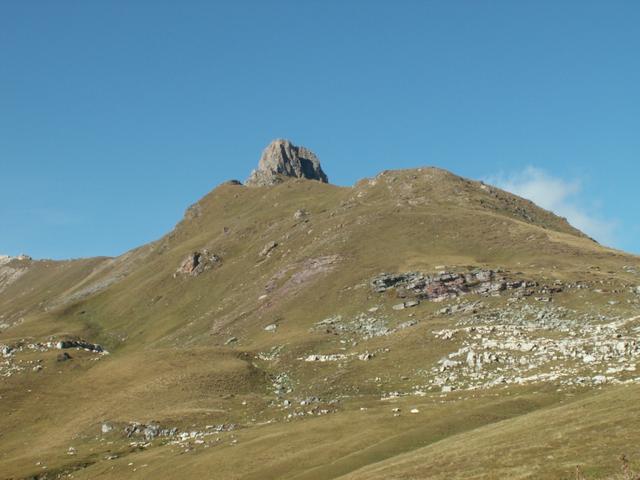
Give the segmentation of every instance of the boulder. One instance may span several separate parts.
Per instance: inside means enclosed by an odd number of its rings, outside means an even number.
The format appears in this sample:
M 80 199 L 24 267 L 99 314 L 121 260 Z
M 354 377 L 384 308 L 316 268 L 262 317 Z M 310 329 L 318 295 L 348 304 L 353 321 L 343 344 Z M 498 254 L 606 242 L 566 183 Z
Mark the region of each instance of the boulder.
M 212 253 L 205 249 L 201 251 L 196 251 L 188 255 L 182 262 L 174 274 L 174 278 L 180 275 L 185 276 L 185 275 L 196 276 L 213 267 L 221 263 L 221 258 L 217 255 Z
M 278 243 L 274 241 L 269 241 L 263 248 L 259 254 L 260 257 L 264 257 L 270 254 L 272 250 L 274 250 L 278 245 Z
M 112 431 L 113 430 L 113 426 L 109 423 L 105 422 L 106 423 L 102 423 L 101 428 L 101 432 L 104 434 L 106 434 Z
M 56 359 L 57 359 L 58 362 L 63 362 L 71 359 L 72 357 L 67 352 L 63 352 L 63 353 L 58 354 Z
M 160 426 L 157 424 L 148 424 L 144 429 L 142 433 L 147 441 L 150 441 L 154 439 L 160 435 L 161 431 Z
M 306 210 L 302 209 L 298 209 L 294 214 L 294 219 L 297 220 L 301 220 L 305 219 L 308 215 L 308 213 Z

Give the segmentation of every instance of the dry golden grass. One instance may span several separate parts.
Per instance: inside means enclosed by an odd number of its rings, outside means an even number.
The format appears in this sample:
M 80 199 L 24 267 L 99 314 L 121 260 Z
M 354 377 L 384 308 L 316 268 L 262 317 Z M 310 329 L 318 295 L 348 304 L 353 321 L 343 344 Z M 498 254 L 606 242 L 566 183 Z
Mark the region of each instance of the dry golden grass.
M 381 351 L 374 362 L 310 365 L 298 359 L 311 351 L 331 353 L 345 347 L 336 336 L 309 332 L 314 323 L 337 313 L 348 317 L 395 299 L 371 294 L 365 282 L 380 271 L 434 270 L 438 264 L 460 269 L 470 266 L 502 268 L 540 282 L 588 280 L 627 285 L 636 279 L 621 266 L 639 264 L 638 258 L 598 246 L 559 218 L 515 196 L 434 169 L 389 172 L 348 189 L 309 181 L 291 181 L 268 189 L 222 185 L 203 198 L 168 236 L 117 259 L 88 259 L 65 262 L 36 262 L 25 276 L 0 293 L 0 316 L 14 326 L 0 332 L 0 342 L 41 341 L 73 334 L 102 344 L 112 353 L 98 361 L 89 352 L 72 352 L 73 361 L 57 363 L 54 352 L 19 354 L 22 360 L 42 360 L 43 370 L 0 378 L 0 478 L 26 478 L 48 472 L 49 479 L 68 471 L 75 478 L 371 479 L 412 478 L 560 478 L 579 463 L 589 480 L 616 470 L 610 459 L 638 439 L 637 387 L 557 392 L 553 385 L 401 398 L 392 404 L 380 401 L 381 389 L 370 379 L 383 377 L 385 390 L 409 390 L 420 378 L 416 371 L 433 365 L 449 348 L 431 334 L 431 330 L 452 326 L 454 319 L 433 315 L 439 306 L 425 303 L 415 310 L 423 323 L 420 328 L 366 341 L 351 348 Z M 184 449 L 157 441 L 145 449 L 131 448 L 127 439 L 103 439 L 98 428 L 104 422 L 156 421 L 186 430 L 221 423 L 236 423 L 243 427 L 208 448 Z M 274 375 L 287 371 L 295 381 L 293 398 L 315 396 L 340 400 L 333 414 L 290 421 L 270 387 Z M 576 309 L 601 308 L 623 316 L 633 309 L 621 287 L 620 303 L 609 307 L 603 297 L 568 292 L 557 303 Z M 221 256 L 223 263 L 197 277 L 172 276 L 187 254 L 205 248 Z M 331 256 L 338 260 L 329 268 L 310 276 L 307 260 Z M 256 360 L 256 355 L 282 345 L 280 357 L 272 362 Z M 421 415 L 392 416 L 391 409 L 395 404 L 406 412 L 418 406 Z M 257 254 L 270 240 L 280 244 L 266 259 Z M 407 321 L 407 313 L 388 310 L 391 323 Z M 310 213 L 306 220 L 294 219 L 294 212 L 302 207 Z M 277 333 L 264 332 L 265 325 L 278 323 Z M 224 345 L 231 336 L 239 339 L 232 345 Z M 71 445 L 78 451 L 74 456 L 66 454 Z M 115 452 L 118 459 L 104 460 Z

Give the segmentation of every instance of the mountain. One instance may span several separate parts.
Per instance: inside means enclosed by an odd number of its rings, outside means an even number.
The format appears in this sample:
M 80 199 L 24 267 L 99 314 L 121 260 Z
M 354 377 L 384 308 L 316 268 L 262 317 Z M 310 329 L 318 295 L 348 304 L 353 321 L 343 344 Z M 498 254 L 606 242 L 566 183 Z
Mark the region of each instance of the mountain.
M 164 237 L 119 256 L 59 261 L 7 258 L 0 262 L 0 446 L 0 478 L 222 478 L 226 479 L 557 478 L 572 475 L 577 464 L 591 477 L 617 470 L 617 456 L 638 439 L 637 411 L 640 314 L 640 258 L 601 246 L 556 215 L 506 191 L 432 167 L 386 171 L 346 188 L 329 184 L 316 154 L 282 139 L 269 145 L 246 185 L 226 181 L 186 210 L 184 218 Z

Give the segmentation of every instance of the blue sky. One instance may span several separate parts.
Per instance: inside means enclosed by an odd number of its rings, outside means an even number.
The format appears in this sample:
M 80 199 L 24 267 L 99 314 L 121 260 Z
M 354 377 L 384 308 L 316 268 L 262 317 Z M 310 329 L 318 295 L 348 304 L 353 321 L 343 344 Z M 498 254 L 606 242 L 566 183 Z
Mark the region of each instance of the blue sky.
M 474 179 L 488 179 L 557 211 L 606 244 L 640 254 L 640 214 L 637 206 L 640 161 L 640 1 L 476 1 L 440 2 L 418 1 L 200 1 L 20 2 L 0 0 L 0 253 L 55 258 L 118 254 L 163 235 L 181 218 L 185 208 L 225 179 L 246 178 L 268 141 L 281 136 L 314 149 L 333 183 L 347 185 L 385 169 L 435 165 Z

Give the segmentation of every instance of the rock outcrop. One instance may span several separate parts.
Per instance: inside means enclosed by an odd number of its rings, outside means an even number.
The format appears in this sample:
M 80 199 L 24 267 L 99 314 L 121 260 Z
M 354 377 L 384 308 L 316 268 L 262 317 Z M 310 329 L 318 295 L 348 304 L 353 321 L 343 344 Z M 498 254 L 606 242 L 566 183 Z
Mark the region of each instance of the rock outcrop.
M 29 256 L 24 254 L 22 254 L 15 257 L 14 257 L 7 255 L 0 255 L 0 265 L 8 264 L 9 263 L 15 260 L 22 261 L 31 261 L 32 257 Z
M 408 296 L 437 302 L 469 293 L 484 295 L 496 294 L 504 290 L 522 288 L 527 286 L 526 282 L 522 281 L 509 282 L 497 272 L 492 270 L 478 270 L 462 274 L 462 273 L 443 272 L 433 275 L 425 275 L 418 272 L 411 272 L 399 274 L 381 274 L 370 280 L 370 285 L 375 292 L 382 293 L 392 288 L 396 289 L 398 297 L 403 298 Z M 401 305 L 403 309 L 407 307 L 406 303 Z
M 265 186 L 277 184 L 288 178 L 302 178 L 316 180 L 328 184 L 328 179 L 321 167 L 320 162 L 316 155 L 307 148 L 295 146 L 289 140 L 277 139 L 270 143 L 263 152 L 259 162 L 258 168 L 254 170 L 246 182 L 248 186 Z
M 180 275 L 185 275 L 196 276 L 213 267 L 221 263 L 222 259 L 217 255 L 212 253 L 205 249 L 201 251 L 196 251 L 190 254 L 183 260 L 173 276 L 175 278 Z
M 103 346 L 96 344 L 91 343 L 83 340 L 61 340 L 56 343 L 55 347 L 60 350 L 74 348 L 80 348 L 88 351 L 99 352 L 99 353 L 104 352 Z

